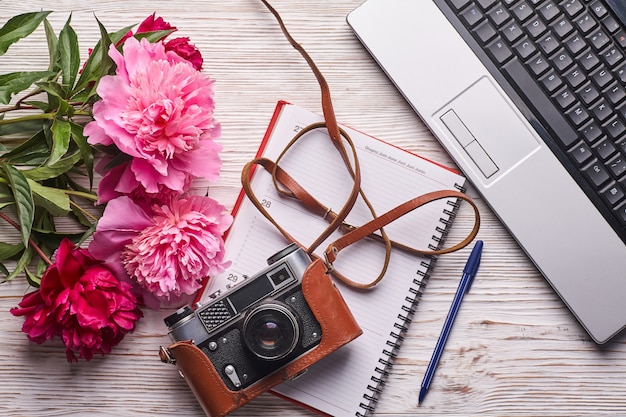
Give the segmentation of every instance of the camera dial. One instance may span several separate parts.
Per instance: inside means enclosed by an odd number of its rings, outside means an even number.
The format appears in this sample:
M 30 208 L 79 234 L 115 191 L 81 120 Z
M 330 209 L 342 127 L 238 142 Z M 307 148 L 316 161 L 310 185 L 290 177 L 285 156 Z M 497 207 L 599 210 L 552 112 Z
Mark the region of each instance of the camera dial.
M 243 339 L 248 349 L 257 357 L 264 360 L 279 360 L 284 358 L 292 352 L 296 347 L 300 338 L 300 333 L 298 321 L 292 312 L 286 306 L 276 303 L 266 303 L 258 306 L 249 312 L 243 324 Z

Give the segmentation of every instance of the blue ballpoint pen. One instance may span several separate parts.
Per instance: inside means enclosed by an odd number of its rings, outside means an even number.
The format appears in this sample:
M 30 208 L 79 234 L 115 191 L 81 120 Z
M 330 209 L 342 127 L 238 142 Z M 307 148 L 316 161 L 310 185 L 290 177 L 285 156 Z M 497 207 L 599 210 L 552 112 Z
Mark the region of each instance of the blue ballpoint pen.
M 462 277 L 458 288 L 447 316 L 441 333 L 432 356 L 429 363 L 421 385 L 418 402 L 422 402 L 428 390 L 434 375 L 435 370 L 438 364 L 442 354 L 450 332 L 464 296 L 469 291 L 479 266 L 482 252 L 483 242 L 478 240 L 473 249 L 464 268 Z

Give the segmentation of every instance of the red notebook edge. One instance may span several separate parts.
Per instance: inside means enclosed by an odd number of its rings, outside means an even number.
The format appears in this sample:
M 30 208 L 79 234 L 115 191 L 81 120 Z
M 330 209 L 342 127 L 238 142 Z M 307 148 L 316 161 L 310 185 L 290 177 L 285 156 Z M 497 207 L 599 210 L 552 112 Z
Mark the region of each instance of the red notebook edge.
M 287 105 L 292 104 L 283 100 L 279 100 L 276 105 L 273 113 L 260 145 L 255 155 L 255 158 L 262 156 L 265 149 L 282 110 Z M 235 218 L 245 196 L 245 193 L 242 187 L 231 212 L 232 217 Z M 202 290 L 197 292 L 197 293 L 193 300 L 193 305 L 196 305 L 202 298 L 208 281 L 211 277 L 204 277 L 202 285 Z M 230 229 L 224 233 L 224 239 L 226 239 L 230 230 Z M 252 167 L 251 171 L 251 175 L 253 175 L 256 167 Z

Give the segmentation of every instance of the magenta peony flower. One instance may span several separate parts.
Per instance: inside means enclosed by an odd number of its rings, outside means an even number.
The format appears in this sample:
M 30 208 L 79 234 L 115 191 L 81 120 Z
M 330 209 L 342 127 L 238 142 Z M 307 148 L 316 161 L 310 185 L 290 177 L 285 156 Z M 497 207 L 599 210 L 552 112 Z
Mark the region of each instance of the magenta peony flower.
M 161 17 L 156 17 L 156 13 L 149 16 L 141 23 L 137 29 L 136 33 L 143 33 L 156 31 L 169 30 L 176 31 L 177 29 L 176 27 L 172 26 Z
M 218 154 L 222 147 L 214 141 L 219 136 L 220 128 L 214 117 L 213 80 L 194 69 L 189 62 L 172 51 L 166 51 L 162 42 L 151 44 L 145 38 L 140 41 L 130 37 L 123 45 L 123 56 L 113 46 L 108 53 L 117 65 L 116 76 L 103 76 L 96 90 L 101 98 L 93 106 L 94 120 L 83 129 L 91 144 L 114 145 L 122 152 L 132 157 L 130 168 L 135 180 L 149 193 L 158 193 L 161 186 L 181 193 L 190 176 L 214 180 L 218 178 L 221 162 Z
M 71 362 L 83 358 L 89 361 L 95 353 L 109 353 L 112 347 L 118 344 L 127 332 L 132 332 L 138 319 L 142 317 L 130 285 L 117 280 L 110 270 L 90 256 L 86 250 L 76 248 L 69 240 L 64 239 L 57 250 L 55 260 L 42 277 L 40 289 L 24 296 L 18 307 L 11 309 L 13 315 L 26 317 L 22 329 L 31 341 L 41 344 L 59 335 L 65 344 L 67 360 Z
M 204 278 L 222 272 L 230 263 L 224 261 L 224 249 L 223 234 L 232 224 L 232 216 L 226 212 L 225 207 L 208 197 L 191 196 L 172 199 L 168 205 L 154 205 L 149 213 L 125 195 L 109 202 L 98 225 L 89 249 L 93 256 L 101 260 L 121 277 L 131 280 L 142 293 L 145 304 L 156 309 L 162 302 L 175 302 L 185 296 L 194 294 L 201 286 Z
M 165 51 L 172 51 L 192 64 L 192 65 L 196 70 L 201 71 L 203 63 L 203 58 L 199 50 L 194 45 L 189 42 L 191 40 L 187 37 L 181 37 L 170 40 L 165 44 Z

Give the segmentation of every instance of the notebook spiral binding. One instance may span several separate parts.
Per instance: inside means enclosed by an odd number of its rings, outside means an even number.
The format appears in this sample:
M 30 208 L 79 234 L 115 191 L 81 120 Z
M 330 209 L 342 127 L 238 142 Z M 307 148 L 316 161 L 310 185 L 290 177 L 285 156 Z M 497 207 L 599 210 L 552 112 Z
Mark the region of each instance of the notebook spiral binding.
M 364 417 L 374 411 L 375 405 L 378 401 L 386 380 L 389 375 L 394 362 L 417 308 L 418 304 L 437 259 L 435 256 L 427 256 L 427 261 L 420 261 L 420 269 L 416 272 L 417 277 L 413 281 L 413 286 L 409 290 L 409 294 L 405 299 L 405 303 L 402 307 L 402 312 L 398 314 L 398 320 L 394 325 L 394 329 L 390 333 L 390 339 L 385 343 L 390 349 L 383 349 L 379 362 L 380 366 L 376 367 L 371 378 L 371 384 L 366 387 L 368 392 L 363 395 L 364 401 L 360 405 L 364 413 L 356 413 L 356 417 Z M 440 218 L 441 226 L 436 227 L 436 233 L 432 237 L 432 243 L 428 247 L 432 250 L 436 250 L 442 247 L 449 232 L 449 227 L 452 223 L 460 206 L 459 202 L 451 199 L 446 202 L 450 209 L 444 209 L 445 218 Z M 460 192 L 466 192 L 465 188 L 458 185 L 454 185 Z

